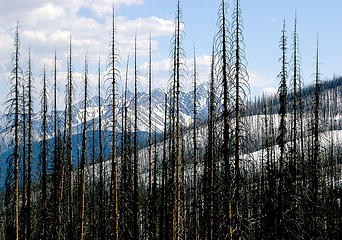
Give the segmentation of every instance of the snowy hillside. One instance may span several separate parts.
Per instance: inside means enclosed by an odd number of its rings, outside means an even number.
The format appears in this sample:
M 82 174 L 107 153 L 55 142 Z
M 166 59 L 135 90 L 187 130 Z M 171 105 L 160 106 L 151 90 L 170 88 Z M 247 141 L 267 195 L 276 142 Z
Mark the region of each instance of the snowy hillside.
M 152 120 L 153 130 L 162 134 L 164 127 L 165 92 L 160 89 L 154 89 L 152 92 Z M 148 126 L 149 102 L 148 93 L 144 92 L 140 92 L 138 95 L 138 132 L 148 132 Z M 182 122 L 185 126 L 190 125 L 193 117 L 193 92 L 189 92 L 181 93 L 180 98 L 180 109 L 181 113 L 180 117 Z M 198 112 L 198 118 L 203 121 L 207 116 L 207 108 L 208 84 L 204 83 L 198 87 L 198 102 L 197 106 Z M 0 144 L 2 151 L 5 151 L 11 140 L 11 135 L 7 126 L 8 119 L 4 113 L 0 113 Z M 80 133 L 83 125 L 83 101 L 78 101 L 73 106 L 73 134 Z M 98 127 L 98 97 L 96 96 L 89 99 L 87 109 L 87 120 L 89 125 L 94 120 L 96 130 Z M 110 112 L 108 104 L 105 99 L 101 99 L 102 121 L 102 126 L 103 130 L 111 130 Z M 117 107 L 116 111 L 117 119 L 117 132 L 120 133 L 122 129 L 122 115 L 124 94 L 120 93 L 117 96 Z M 41 123 L 39 114 L 35 113 L 33 117 L 33 137 L 34 141 L 40 141 Z M 128 108 L 128 119 L 134 122 L 134 95 L 132 92 L 128 92 L 127 96 Z M 53 126 L 53 117 L 52 112 L 48 118 L 48 135 L 51 139 L 53 135 L 54 124 Z M 61 129 L 63 128 L 64 122 L 64 110 L 58 110 L 58 123 Z

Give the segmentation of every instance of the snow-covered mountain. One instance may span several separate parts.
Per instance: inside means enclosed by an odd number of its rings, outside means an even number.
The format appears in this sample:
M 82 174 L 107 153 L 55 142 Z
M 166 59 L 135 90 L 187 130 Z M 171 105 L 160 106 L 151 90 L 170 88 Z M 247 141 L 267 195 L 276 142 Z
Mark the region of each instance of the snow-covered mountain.
M 154 89 L 152 92 L 152 119 L 153 131 L 162 134 L 164 127 L 165 92 L 160 89 Z M 138 132 L 148 132 L 149 100 L 149 95 L 145 92 L 140 92 L 138 95 Z M 183 125 L 191 125 L 193 117 L 193 91 L 183 92 L 180 95 L 180 117 Z M 199 120 L 204 120 L 207 116 L 208 91 L 209 87 L 208 83 L 203 83 L 197 88 L 198 102 L 197 107 Z M 1 151 L 5 151 L 11 142 L 12 136 L 9 134 L 10 130 L 7 126 L 8 124 L 8 119 L 4 113 L 0 114 L 0 141 Z M 73 135 L 81 132 L 83 125 L 83 113 L 84 115 L 83 100 L 78 100 L 73 106 Z M 94 119 L 95 129 L 97 129 L 99 124 L 98 117 L 98 96 L 94 96 L 88 100 L 87 113 L 87 121 L 90 126 Z M 102 127 L 104 131 L 111 131 L 111 118 L 109 102 L 107 102 L 102 97 L 100 101 L 102 113 Z M 119 92 L 116 99 L 117 103 L 116 111 L 117 121 L 116 125 L 118 134 L 122 132 L 122 116 L 124 95 Z M 33 117 L 33 140 L 38 142 L 41 137 L 41 119 L 39 113 L 35 113 Z M 127 98 L 128 120 L 134 122 L 134 93 L 127 91 Z M 52 111 L 48 118 L 48 135 L 51 139 L 53 136 L 54 124 Z M 64 125 L 64 111 L 60 109 L 57 113 L 58 117 L 58 124 L 60 129 L 62 129 Z
M 323 122 L 332 124 L 332 130 L 326 123 L 321 126 L 323 132 L 342 129 L 342 78 L 338 78 L 330 81 L 323 82 L 321 86 L 321 110 Z M 253 143 L 257 141 L 263 133 L 261 127 L 262 116 L 264 113 L 264 103 L 261 98 L 257 98 L 252 102 L 248 102 L 248 124 Z M 152 118 L 153 130 L 160 134 L 163 132 L 164 126 L 165 92 L 159 88 L 152 91 Z M 140 141 L 146 140 L 146 135 L 148 131 L 149 100 L 148 93 L 141 91 L 138 95 L 138 133 L 142 135 Z M 180 117 L 183 125 L 187 126 L 191 125 L 193 117 L 193 91 L 180 93 Z M 204 120 L 207 118 L 208 106 L 208 97 L 209 83 L 204 83 L 198 86 L 197 93 L 198 100 L 197 102 L 198 120 Z M 0 153 L 5 152 L 13 139 L 7 126 L 8 120 L 5 114 L 0 114 Z M 74 137 L 81 132 L 83 125 L 83 100 L 74 101 L 73 110 L 73 131 Z M 87 109 L 87 120 L 89 125 L 94 121 L 95 129 L 98 129 L 98 97 L 95 96 L 89 99 Z M 104 98 L 100 102 L 102 113 L 102 125 L 103 131 L 111 131 L 110 102 L 106 102 Z M 314 90 L 314 86 L 308 86 L 303 89 L 303 102 L 305 110 L 304 116 L 308 121 L 310 117 L 311 102 Z M 122 130 L 122 115 L 124 94 L 118 92 L 116 113 L 117 119 L 116 126 L 118 135 Z M 39 114 L 35 113 L 33 117 L 33 138 L 35 142 L 39 142 L 41 135 L 41 119 Z M 128 90 L 127 97 L 128 119 L 133 125 L 134 117 L 134 94 Z M 279 99 L 273 96 L 272 101 L 267 102 L 269 115 L 271 108 L 274 115 L 275 127 L 278 123 L 277 118 L 277 114 L 279 106 Z M 48 135 L 52 139 L 54 126 L 52 112 L 48 118 Z M 64 123 L 64 110 L 58 111 L 58 121 L 59 129 L 63 129 Z M 290 116 L 293 96 L 289 93 L 288 97 L 289 111 Z M 260 149 L 259 143 L 256 143 L 255 150 Z

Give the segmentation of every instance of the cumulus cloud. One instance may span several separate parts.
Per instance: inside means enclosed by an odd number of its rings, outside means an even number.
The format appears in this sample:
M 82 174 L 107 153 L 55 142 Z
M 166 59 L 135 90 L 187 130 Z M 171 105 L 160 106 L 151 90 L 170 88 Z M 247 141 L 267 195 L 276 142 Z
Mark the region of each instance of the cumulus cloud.
M 96 1 L 80 0 L 52 0 L 48 2 L 41 0 L 22 1 L 18 0 L 4 1 L 0 10 L 0 83 L 7 82 L 6 74 L 10 69 L 10 62 L 13 49 L 14 33 L 16 22 L 20 21 L 21 64 L 25 71 L 29 46 L 32 52 L 34 76 L 40 77 L 44 65 L 51 71 L 54 52 L 56 48 L 58 58 L 59 80 L 63 82 L 66 76 L 65 74 L 69 49 L 69 39 L 72 34 L 73 67 L 76 81 L 83 70 L 83 60 L 86 53 L 88 54 L 91 74 L 95 74 L 98 57 L 101 55 L 103 66 L 108 54 L 111 26 L 112 0 L 100 0 Z M 141 65 L 146 59 L 151 31 L 153 39 L 152 43 L 154 54 L 161 56 L 159 38 L 165 36 L 171 36 L 174 28 L 172 20 L 159 18 L 154 16 L 143 18 L 129 19 L 124 16 L 116 16 L 117 32 L 117 39 L 121 56 L 124 63 L 128 54 L 132 55 L 134 44 L 134 34 L 138 33 L 138 61 Z M 144 0 L 115 0 L 115 8 L 144 4 Z M 5 97 L 8 91 L 8 87 L 0 90 L 0 95 Z M 86 9 L 91 14 L 83 14 Z M 37 89 L 41 86 L 36 81 Z
M 87 7 L 99 15 L 108 13 L 112 12 L 113 0 L 98 0 L 94 1 L 84 0 L 50 0 L 49 4 L 59 7 L 67 8 L 73 10 L 71 11 L 76 12 L 83 7 Z M 16 0 L 12 0 L 10 1 L 3 1 L 2 6 L 0 10 L 0 15 L 9 15 L 14 12 L 15 13 L 21 12 L 20 13 L 29 11 L 31 9 L 38 9 L 45 5 L 46 5 L 47 0 L 32 0 L 28 1 Z M 115 0 L 115 7 L 117 8 L 122 5 L 129 6 L 140 5 L 144 3 L 144 0 Z
M 172 65 L 172 62 L 170 58 L 168 58 L 153 62 L 153 87 L 156 88 L 166 89 L 170 81 L 170 69 Z M 198 84 L 208 81 L 209 77 L 211 57 L 207 55 L 201 55 L 196 57 L 196 62 L 198 78 Z M 189 58 L 185 60 L 187 66 L 186 73 L 187 73 L 182 80 L 182 87 L 183 91 L 187 91 L 192 88 L 193 80 L 193 58 Z M 148 62 L 144 62 L 140 67 L 141 78 L 140 79 L 142 86 L 147 86 L 148 82 L 147 74 L 148 72 Z
M 265 74 L 258 72 L 254 71 L 250 71 L 249 74 L 250 86 L 255 87 L 263 87 L 268 86 L 273 84 L 273 78 L 265 75 Z
M 263 89 L 263 94 L 267 96 L 271 96 L 277 93 L 277 89 L 273 88 L 274 87 L 271 87 Z

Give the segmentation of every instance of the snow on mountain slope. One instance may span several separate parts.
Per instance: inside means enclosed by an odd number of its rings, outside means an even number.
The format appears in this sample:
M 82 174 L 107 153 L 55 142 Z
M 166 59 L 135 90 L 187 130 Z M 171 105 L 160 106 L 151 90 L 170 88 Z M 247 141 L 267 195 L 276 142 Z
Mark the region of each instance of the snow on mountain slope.
M 152 131 L 155 131 L 162 134 L 164 127 L 165 92 L 160 89 L 154 89 L 152 92 L 152 123 L 153 127 Z M 148 92 L 140 92 L 138 95 L 138 132 L 148 132 L 149 100 Z M 193 92 L 189 92 L 181 93 L 180 98 L 180 116 L 182 124 L 186 126 L 190 125 L 193 118 Z M 6 150 L 10 143 L 12 138 L 10 130 L 7 126 L 9 120 L 4 113 L 0 113 L 0 152 Z M 198 87 L 198 116 L 199 120 L 204 120 L 207 116 L 207 107 L 208 83 L 204 83 Z M 78 101 L 73 106 L 73 134 L 77 134 L 82 130 L 83 124 L 83 101 Z M 87 121 L 89 126 L 94 120 L 96 130 L 98 127 L 98 97 L 96 96 L 89 99 L 87 109 Z M 111 130 L 111 121 L 109 103 L 102 97 L 100 101 L 102 114 L 102 126 L 103 130 Z M 116 124 L 117 132 L 120 133 L 122 129 L 122 116 L 124 95 L 121 93 L 117 93 L 117 103 L 116 112 L 117 120 Z M 33 116 L 33 141 L 40 141 L 41 125 L 41 121 L 39 113 L 35 113 Z M 128 112 L 128 121 L 134 122 L 134 94 L 128 90 L 127 98 Z M 53 113 L 51 112 L 48 118 L 48 134 L 49 138 L 53 138 L 53 131 L 54 127 L 53 118 Z M 60 129 L 63 129 L 64 123 L 64 111 L 60 110 L 57 113 L 58 125 Z

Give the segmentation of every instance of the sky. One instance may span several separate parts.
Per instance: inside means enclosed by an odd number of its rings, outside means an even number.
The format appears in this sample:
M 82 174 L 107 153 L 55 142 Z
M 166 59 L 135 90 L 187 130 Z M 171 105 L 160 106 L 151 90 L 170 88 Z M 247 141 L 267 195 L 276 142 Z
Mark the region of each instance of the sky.
M 72 34 L 74 79 L 76 84 L 76 99 L 79 99 L 82 86 L 82 77 L 84 57 L 88 56 L 90 76 L 90 87 L 95 94 L 97 79 L 96 75 L 98 59 L 101 58 L 103 71 L 104 71 L 109 51 L 112 6 L 113 0 L 32 0 L 28 1 L 18 0 L 0 0 L 0 111 L 4 109 L 9 88 L 8 77 L 11 67 L 11 55 L 14 51 L 14 31 L 18 20 L 20 24 L 20 38 L 21 66 L 24 72 L 27 70 L 28 49 L 31 48 L 35 81 L 35 93 L 38 99 L 42 78 L 43 65 L 47 68 L 49 84 L 52 87 L 52 66 L 55 48 L 57 53 L 58 65 L 59 96 L 58 105 L 62 109 L 66 72 L 66 65 L 69 38 Z M 277 91 L 279 80 L 277 76 L 281 68 L 279 59 L 281 55 L 279 43 L 283 21 L 285 18 L 288 41 L 288 58 L 290 54 L 295 12 L 297 13 L 298 22 L 299 46 L 301 55 L 303 78 L 306 84 L 312 83 L 315 63 L 316 38 L 319 37 L 320 70 L 322 74 L 322 80 L 342 75 L 342 33 L 340 26 L 342 19 L 342 1 L 336 0 L 319 1 L 312 0 L 241 0 L 244 31 L 243 30 L 251 96 L 256 96 Z M 128 56 L 130 57 L 130 68 L 132 68 L 134 37 L 137 33 L 138 45 L 139 89 L 144 92 L 147 88 L 147 69 L 149 38 L 151 31 L 153 42 L 153 88 L 166 88 L 169 77 L 170 59 L 169 61 L 170 42 L 173 32 L 176 7 L 176 0 L 114 0 L 115 9 L 118 45 L 120 52 L 120 67 L 123 80 L 124 70 Z M 195 44 L 200 83 L 206 81 L 209 77 L 211 46 L 217 29 L 217 14 L 220 0 L 181 0 L 185 35 L 183 42 L 189 73 L 191 73 L 193 53 L 193 47 Z M 185 90 L 191 88 L 191 77 L 190 74 L 183 84 Z M 130 86 L 134 85 L 131 71 L 130 78 Z M 234 0 L 226 0 L 231 7 Z

